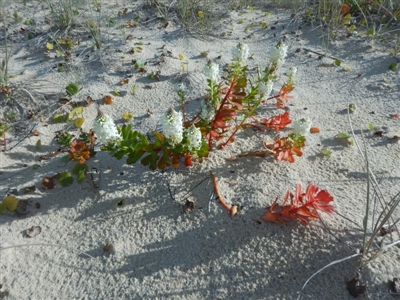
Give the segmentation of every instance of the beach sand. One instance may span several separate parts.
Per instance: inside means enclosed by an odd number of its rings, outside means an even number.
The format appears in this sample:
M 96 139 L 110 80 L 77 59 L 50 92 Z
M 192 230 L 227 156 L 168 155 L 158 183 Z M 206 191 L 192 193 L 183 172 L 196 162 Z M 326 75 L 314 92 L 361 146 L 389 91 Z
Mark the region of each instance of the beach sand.
M 104 43 L 100 49 L 95 49 L 86 27 L 80 26 L 60 30 L 44 21 L 50 12 L 46 5 L 34 2 L 6 5 L 9 16 L 17 12 L 22 19 L 34 19 L 33 27 L 10 21 L 9 38 L 10 57 L 8 75 L 17 75 L 8 81 L 13 94 L 8 98 L 1 94 L 1 118 L 13 113 L 12 128 L 7 134 L 7 150 L 0 153 L 0 195 L 14 194 L 20 200 L 27 201 L 29 214 L 24 216 L 9 212 L 0 216 L 0 270 L 1 296 L 9 299 L 296 299 L 307 279 L 317 271 L 332 262 L 360 252 L 363 235 L 362 227 L 367 197 L 367 175 L 365 162 L 356 145 L 348 146 L 334 138 L 340 132 L 351 134 L 351 123 L 362 152 L 366 148 L 370 167 L 387 202 L 400 191 L 400 144 L 392 138 L 400 135 L 400 120 L 392 116 L 400 113 L 400 70 L 389 71 L 388 66 L 397 60 L 389 54 L 396 41 L 396 37 L 370 38 L 339 31 L 337 38 L 324 44 L 321 28 L 316 24 L 306 24 L 299 18 L 291 18 L 291 11 L 268 6 L 255 10 L 244 9 L 227 11 L 209 35 L 186 32 L 172 12 L 167 24 L 155 16 L 157 9 L 145 3 L 129 4 L 111 1 L 101 7 L 116 24 L 100 31 Z M 290 67 L 298 67 L 294 91 L 287 107 L 292 119 L 309 117 L 321 133 L 308 134 L 302 157 L 297 157 L 295 162 L 276 161 L 271 157 L 242 157 L 232 162 L 226 159 L 245 152 L 263 150 L 263 143 L 288 132 L 260 131 L 246 129 L 239 132 L 235 141 L 223 150 L 214 150 L 203 163 L 194 162 L 194 167 L 153 171 L 139 164 L 129 165 L 100 151 L 88 163 L 95 181 L 63 187 L 58 184 L 52 189 L 44 189 L 42 179 L 72 169 L 74 163 L 60 160 L 64 153 L 49 157 L 60 148 L 54 138 L 58 130 L 79 134 L 72 123 L 53 124 L 53 115 L 70 112 L 72 103 L 84 103 L 89 95 L 93 102 L 83 110 L 83 130 L 90 130 L 99 109 L 114 119 L 118 125 L 129 123 L 144 134 L 161 128 L 160 118 L 170 106 L 179 109 L 174 83 L 186 83 L 187 113 L 192 117 L 199 111 L 200 103 L 197 99 L 205 95 L 206 81 L 202 71 L 209 57 L 222 67 L 232 59 L 231 48 L 242 42 L 250 47 L 249 69 L 265 65 L 269 58 L 269 49 L 281 39 L 289 46 L 288 55 L 274 86 L 273 94 L 279 92 Z M 361 269 L 358 257 L 329 267 L 314 277 L 303 290 L 301 299 L 353 299 L 345 284 L 359 273 L 361 281 L 367 283 L 369 299 L 391 299 L 389 281 L 400 276 L 400 248 L 394 245 Z M 306 225 L 294 220 L 286 224 L 261 222 L 261 216 L 278 196 L 281 202 L 287 190 L 294 192 L 298 182 L 305 188 L 310 181 L 333 194 L 336 214 L 321 214 L 322 222 L 315 220 Z M 70 37 L 79 42 L 70 49 L 69 69 L 54 50 L 45 49 L 50 36 Z M 222 196 L 229 205 L 237 203 L 243 208 L 233 219 L 211 195 L 213 186 L 209 178 L 210 169 L 215 173 Z M 83 83 L 68 105 L 59 103 L 59 99 L 66 96 L 64 87 L 79 80 Z M 270 117 L 282 111 L 268 104 L 259 111 L 259 117 Z M 112 105 L 103 105 L 103 95 L 111 95 L 114 90 L 121 91 L 121 97 L 114 96 Z M 134 69 L 132 60 L 146 62 L 147 73 L 143 74 Z M 26 237 L 26 229 L 40 225 L 41 233 L 34 237 Z M 390 235 L 378 238 L 372 249 L 391 242 Z M 329 147 L 332 153 L 329 158 L 320 155 L 322 147 Z M 186 200 L 194 203 L 193 212 L 184 212 Z M 352 115 L 346 112 L 350 102 L 358 107 Z M 127 111 L 135 117 L 128 122 L 121 118 Z M 159 79 L 148 79 L 150 72 L 159 72 Z M 141 42 L 143 51 L 129 52 Z M 400 218 L 400 207 L 394 211 L 394 220 Z M 368 226 L 370 232 L 373 211 L 371 207 Z M 342 60 L 339 68 L 332 65 L 336 59 Z M 120 27 L 128 21 L 136 27 Z M 127 78 L 130 83 L 120 86 L 120 81 Z M 400 238 L 397 233 L 392 233 L 394 241 Z M 66 72 L 56 71 L 62 65 Z M 28 32 L 32 32 L 33 38 L 27 39 Z M 126 7 L 126 14 L 117 15 Z M 115 204 L 124 198 L 122 206 Z M 4 43 L 3 28 L 0 35 Z M 140 22 L 133 21 L 139 15 Z

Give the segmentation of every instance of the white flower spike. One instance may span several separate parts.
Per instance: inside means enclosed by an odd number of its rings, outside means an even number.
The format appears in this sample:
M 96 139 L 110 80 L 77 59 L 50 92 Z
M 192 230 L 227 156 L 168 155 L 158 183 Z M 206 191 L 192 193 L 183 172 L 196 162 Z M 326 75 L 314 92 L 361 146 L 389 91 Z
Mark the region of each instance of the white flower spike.
M 239 61 L 243 62 L 246 61 L 249 55 L 249 48 L 247 44 L 245 44 L 239 43 L 237 46 L 232 49 L 232 54 L 234 62 L 235 61 Z
M 211 101 L 207 100 L 203 100 L 201 103 L 201 118 L 206 121 L 209 122 L 214 118 L 215 114 L 215 110 L 213 106 Z
M 99 111 L 99 115 L 96 118 L 93 125 L 93 129 L 96 134 L 98 141 L 102 144 L 106 144 L 112 142 L 117 142 L 121 140 L 122 140 L 122 138 L 117 129 L 111 117 L 100 112 Z
M 207 78 L 213 80 L 211 81 L 218 82 L 219 80 L 219 65 L 215 63 L 211 60 L 208 62 L 204 69 L 204 73 Z
M 281 41 L 279 41 L 277 45 L 273 46 L 270 53 L 270 61 L 276 64 L 278 68 L 282 66 L 284 64 L 288 49 L 288 46 L 286 45 Z
M 311 126 L 312 122 L 311 122 L 310 118 L 307 118 L 303 117 L 299 119 L 298 119 L 293 122 L 293 126 L 292 126 L 295 133 L 299 134 L 304 135 L 310 131 Z
M 178 112 L 177 112 L 172 108 L 170 108 L 164 115 L 161 121 L 162 123 L 162 130 L 164 135 L 169 142 L 173 145 L 175 145 L 181 142 L 183 138 L 183 121 L 182 114 Z
M 271 80 L 267 80 L 267 82 L 259 82 L 258 87 L 259 94 L 260 93 L 265 95 L 263 96 L 269 97 L 271 93 L 273 88 L 273 81 Z
M 200 129 L 196 127 L 192 124 L 186 131 L 186 135 L 189 142 L 189 151 L 199 150 L 202 144 L 202 140 L 201 131 Z

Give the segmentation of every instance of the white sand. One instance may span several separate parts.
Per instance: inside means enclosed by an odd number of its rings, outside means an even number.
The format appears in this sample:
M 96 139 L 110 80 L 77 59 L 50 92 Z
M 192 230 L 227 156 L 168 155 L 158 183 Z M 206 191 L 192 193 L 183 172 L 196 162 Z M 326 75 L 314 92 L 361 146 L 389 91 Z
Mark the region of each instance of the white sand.
M 256 222 L 276 197 L 282 199 L 287 189 L 294 190 L 296 184 L 313 182 L 332 193 L 336 211 L 362 226 L 366 200 L 367 181 L 365 164 L 356 146 L 346 147 L 333 137 L 340 132 L 351 133 L 346 109 L 349 102 L 356 104 L 357 110 L 350 117 L 359 143 L 367 147 L 370 166 L 380 183 L 380 188 L 387 201 L 400 191 L 400 144 L 388 139 L 395 134 L 400 135 L 400 121 L 388 115 L 400 113 L 400 70 L 388 71 L 388 65 L 396 61 L 389 53 L 394 44 L 393 36 L 385 43 L 363 37 L 347 37 L 345 32 L 329 45 L 328 54 L 342 60 L 342 67 L 332 67 L 333 59 L 303 51 L 307 49 L 324 53 L 321 32 L 313 26 L 302 24 L 290 19 L 290 12 L 267 7 L 263 11 L 230 12 L 214 32 L 232 32 L 223 38 L 191 37 L 173 19 L 165 29 L 161 20 L 151 20 L 145 25 L 122 30 L 116 26 L 103 31 L 104 48 L 93 51 L 92 42 L 84 28 L 71 29 L 70 35 L 82 42 L 70 50 L 75 73 L 85 85 L 71 100 L 78 102 L 91 95 L 94 103 L 84 110 L 84 130 L 89 130 L 99 108 L 122 125 L 122 113 L 134 113 L 133 126 L 144 133 L 160 129 L 160 116 L 170 107 L 178 108 L 178 99 L 173 85 L 182 79 L 188 86 L 188 113 L 193 116 L 200 106 L 196 98 L 205 94 L 205 80 L 202 71 L 207 59 L 199 55 L 204 50 L 222 66 L 231 60 L 230 49 L 240 41 L 248 44 L 254 58 L 249 60 L 249 68 L 266 65 L 270 47 L 284 37 L 291 48 L 274 90 L 276 94 L 286 77 L 284 73 L 292 66 L 299 68 L 288 111 L 293 119 L 307 115 L 321 132 L 308 135 L 304 155 L 292 163 L 274 161 L 272 157 L 250 157 L 227 163 L 226 158 L 245 152 L 264 149 L 261 141 L 276 138 L 276 132 L 262 133 L 247 129 L 239 133 L 235 142 L 224 149 L 212 152 L 203 164 L 186 169 L 153 172 L 138 164 L 129 166 L 100 151 L 88 164 L 100 171 L 99 188 L 94 188 L 87 183 L 44 190 L 41 178 L 72 169 L 73 163 L 61 163 L 61 155 L 38 163 L 39 157 L 60 148 L 54 140 L 55 132 L 60 129 L 75 130 L 71 124 L 52 124 L 51 119 L 56 112 L 70 111 L 70 106 L 61 107 L 57 100 L 65 95 L 65 85 L 77 80 L 70 72 L 58 73 L 55 67 L 62 59 L 43 57 L 48 34 L 63 34 L 44 22 L 44 14 L 50 14 L 34 1 L 26 6 L 7 5 L 7 13 L 17 11 L 22 18 L 34 18 L 37 35 L 29 41 L 21 32 L 22 23 L 12 23 L 9 33 L 12 37 L 9 75 L 19 75 L 9 81 L 15 92 L 10 100 L 1 100 L 2 116 L 10 112 L 13 105 L 19 119 L 21 112 L 40 109 L 33 119 L 19 121 L 7 135 L 9 150 L 0 153 L 0 194 L 2 198 L 17 189 L 19 199 L 31 201 L 31 213 L 25 219 L 9 212 L 0 216 L 0 282 L 11 299 L 295 299 L 309 276 L 332 261 L 354 254 L 361 246 L 362 230 L 338 214 L 322 215 L 322 219 L 343 244 L 334 239 L 318 220 L 305 226 L 294 220 L 287 225 Z M 395 245 L 361 270 L 356 259 L 333 266 L 314 277 L 303 292 L 303 299 L 352 299 L 345 284 L 358 272 L 367 284 L 370 299 L 390 299 L 388 281 L 400 276 L 400 248 Z M 215 173 L 223 196 L 229 204 L 238 203 L 244 208 L 233 220 L 216 200 L 208 203 L 213 184 L 208 180 L 190 193 L 188 199 L 195 202 L 195 212 L 184 214 L 181 206 L 186 200 L 185 193 L 207 176 L 210 169 Z M 125 5 L 118 2 L 117 6 L 103 5 L 119 24 L 140 15 L 143 23 L 154 16 L 154 8 Z M 132 59 L 146 60 L 148 73 L 161 71 L 161 81 L 151 80 L 133 69 Z M 115 97 L 112 105 L 103 105 L 102 97 L 115 89 L 127 92 L 121 97 Z M 39 225 L 43 231 L 33 239 L 24 237 L 24 230 Z M 381 138 L 369 131 L 368 123 L 383 127 L 386 133 Z M 144 41 L 143 53 L 127 54 L 137 41 Z M 259 116 L 269 117 L 281 111 L 267 106 Z M 333 152 L 330 158 L 324 158 L 318 153 L 327 145 Z M 114 245 L 115 251 L 109 256 L 102 249 L 108 241 Z M 178 54 L 184 54 L 187 70 L 182 72 Z M 119 81 L 127 77 L 127 73 L 133 74 L 127 86 L 120 86 Z M 117 19 L 116 12 L 128 7 L 128 14 Z M 153 65 L 163 53 L 167 56 L 160 66 Z M 115 208 L 115 202 L 125 197 L 125 206 Z M 34 184 L 37 190 L 26 194 L 23 189 Z M 24 137 L 33 127 L 40 135 Z M 169 195 L 168 183 L 176 193 L 174 201 Z M 253 22 L 258 25 L 245 32 L 244 28 Z M 390 243 L 390 235 L 376 240 Z M 43 143 L 40 151 L 35 146 L 38 138 Z M 30 92 L 36 101 L 29 98 L 22 88 Z M 395 219 L 400 218 L 400 209 L 396 208 Z M 267 28 L 259 27 L 262 20 L 268 24 Z M 41 168 L 33 170 L 33 164 L 40 164 Z M 136 94 L 130 92 L 136 83 Z M 134 39 L 124 41 L 129 34 Z

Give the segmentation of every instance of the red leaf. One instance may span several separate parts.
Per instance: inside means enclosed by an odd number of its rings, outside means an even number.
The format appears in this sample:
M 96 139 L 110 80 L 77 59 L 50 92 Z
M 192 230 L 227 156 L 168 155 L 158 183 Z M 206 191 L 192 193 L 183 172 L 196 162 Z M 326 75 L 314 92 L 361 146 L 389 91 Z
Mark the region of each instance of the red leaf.
M 319 133 L 320 131 L 320 129 L 316 127 L 311 127 L 310 130 L 311 133 Z
M 327 190 L 319 190 L 319 186 L 310 183 L 306 189 L 306 193 L 301 193 L 301 184 L 296 184 L 296 194 L 294 195 L 288 190 L 286 194 L 282 205 L 276 204 L 278 199 L 277 197 L 271 206 L 267 208 L 268 210 L 262 217 L 263 220 L 269 222 L 281 222 L 286 223 L 291 219 L 299 220 L 303 224 L 307 224 L 311 218 L 318 219 L 319 217 L 318 210 L 331 214 L 334 208 L 329 202 L 333 201 L 333 198 Z M 290 203 L 286 205 L 285 204 L 290 197 Z
M 292 120 L 289 119 L 289 113 L 287 112 L 284 113 L 273 117 L 269 119 L 263 119 L 259 122 L 262 124 L 266 126 L 267 127 L 275 129 L 277 131 L 278 131 L 286 126 L 291 123 L 292 123 Z

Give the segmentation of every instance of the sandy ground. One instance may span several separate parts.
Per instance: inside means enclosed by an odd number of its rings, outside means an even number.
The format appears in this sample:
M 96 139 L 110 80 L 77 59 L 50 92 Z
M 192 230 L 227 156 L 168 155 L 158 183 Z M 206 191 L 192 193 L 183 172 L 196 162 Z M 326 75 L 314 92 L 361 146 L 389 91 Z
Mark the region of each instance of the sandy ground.
M 362 238 L 361 228 L 366 204 L 367 178 L 365 164 L 356 146 L 345 146 L 333 137 L 340 132 L 351 133 L 347 105 L 354 102 L 358 109 L 350 116 L 358 143 L 367 149 L 370 166 L 376 176 L 385 199 L 389 200 L 400 191 L 400 144 L 391 138 L 400 134 L 400 121 L 390 115 L 400 114 L 400 70 L 389 71 L 387 66 L 397 60 L 388 54 L 394 46 L 395 38 L 374 39 L 342 33 L 324 49 L 320 28 L 290 18 L 291 12 L 270 7 L 259 10 L 231 10 L 221 19 L 212 36 L 188 34 L 173 17 L 166 28 L 160 18 L 154 18 L 156 9 L 143 4 L 111 3 L 102 5 L 117 24 L 102 31 L 103 48 L 96 50 L 87 30 L 81 26 L 60 30 L 44 21 L 46 16 L 51 17 L 49 9 L 37 2 L 7 5 L 6 11 L 11 15 L 16 12 L 24 19 L 33 19 L 36 24 L 28 26 L 11 20 L 9 28 L 11 54 L 9 65 L 10 82 L 13 92 L 10 98 L 0 98 L 1 119 L 13 113 L 12 130 L 7 133 L 7 151 L 0 153 L 0 195 L 15 194 L 19 200 L 27 200 L 30 213 L 24 217 L 10 212 L 0 216 L 0 271 L 1 295 L 9 299 L 296 299 L 308 277 L 331 262 L 358 252 Z M 132 126 L 144 133 L 160 129 L 160 118 L 169 106 L 178 109 L 178 99 L 173 85 L 181 80 L 187 84 L 188 113 L 194 116 L 200 107 L 196 98 L 204 95 L 206 84 L 202 71 L 207 59 L 199 54 L 205 50 L 221 67 L 231 60 L 230 49 L 240 41 L 248 45 L 253 56 L 249 61 L 250 68 L 267 64 L 270 47 L 283 38 L 289 46 L 288 56 L 273 91 L 277 93 L 290 66 L 299 68 L 289 109 L 292 118 L 309 117 L 321 133 L 308 135 L 304 155 L 292 164 L 275 161 L 271 158 L 249 157 L 230 162 L 225 159 L 247 151 L 262 150 L 262 141 L 276 138 L 276 132 L 258 132 L 248 129 L 239 133 L 236 141 L 225 149 L 215 151 L 201 164 L 196 163 L 192 168 L 152 172 L 139 164 L 129 166 L 100 151 L 88 164 L 100 172 L 94 174 L 98 187 L 85 183 L 45 190 L 42 184 L 43 177 L 70 170 L 74 164 L 62 162 L 61 155 L 39 162 L 40 157 L 60 148 L 54 139 L 57 130 L 77 131 L 72 124 L 54 124 L 51 120 L 56 113 L 68 112 L 72 106 L 60 104 L 58 99 L 65 96 L 65 86 L 79 78 L 83 84 L 78 94 L 72 97 L 72 102 L 82 102 L 90 95 L 94 102 L 84 109 L 84 130 L 89 130 L 99 108 L 115 119 L 117 124 L 123 124 L 122 113 L 133 112 Z M 302 299 L 352 299 L 345 284 L 358 272 L 368 287 L 368 299 L 391 299 L 388 281 L 400 276 L 400 248 L 395 245 L 360 270 L 357 258 L 330 267 L 313 278 L 302 293 Z M 276 197 L 282 199 L 287 189 L 293 190 L 298 182 L 305 186 L 312 181 L 334 196 L 335 210 L 344 216 L 322 214 L 323 221 L 341 242 L 334 238 L 318 220 L 305 226 L 294 220 L 287 225 L 259 222 L 261 216 Z M 56 72 L 63 59 L 45 48 L 50 35 L 71 37 L 81 42 L 69 50 L 73 56 L 68 62 L 73 71 Z M 215 173 L 223 196 L 229 204 L 238 203 L 244 207 L 239 215 L 232 219 L 215 200 L 209 202 L 212 185 L 207 177 L 210 169 Z M 153 80 L 133 69 L 132 59 L 147 62 L 147 73 L 160 71 L 160 80 Z M 114 90 L 122 92 L 112 105 L 103 105 L 102 97 Z M 26 237 L 25 230 L 38 225 L 43 230 L 35 238 Z M 184 213 L 182 206 L 186 200 L 194 201 L 196 207 L 192 213 Z M 136 27 L 121 29 L 119 25 L 140 16 Z M 342 60 L 341 67 L 334 67 L 332 57 L 318 57 L 326 51 L 328 55 Z M 320 152 L 325 145 L 333 151 L 330 158 L 321 157 Z M 277 111 L 268 107 L 260 111 L 260 116 L 271 116 Z M 141 40 L 143 51 L 132 54 L 127 53 Z M 108 242 L 115 247 L 110 255 L 103 251 Z M 129 84 L 122 87 L 118 82 L 130 75 Z M 388 244 L 391 237 L 387 235 L 376 240 Z M 181 69 L 179 54 L 184 55 L 185 71 Z M 377 130 L 383 130 L 383 136 L 373 135 Z M 123 197 L 125 205 L 114 206 Z M 369 122 L 375 126 L 374 132 L 368 129 Z M 126 7 L 126 15 L 116 15 Z M 163 53 L 166 60 L 157 65 Z M 394 214 L 398 220 L 400 211 L 398 207 Z M 34 185 L 35 189 L 27 192 L 26 188 Z M 27 38 L 28 31 L 34 35 L 32 39 Z M 40 138 L 41 150 L 35 146 Z M 169 196 L 168 185 L 175 197 Z M 205 178 L 197 188 L 186 194 Z M 261 29 L 262 21 L 269 26 Z M 4 29 L 0 35 L 4 44 Z M 130 93 L 135 84 L 135 94 Z

